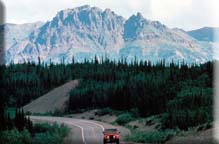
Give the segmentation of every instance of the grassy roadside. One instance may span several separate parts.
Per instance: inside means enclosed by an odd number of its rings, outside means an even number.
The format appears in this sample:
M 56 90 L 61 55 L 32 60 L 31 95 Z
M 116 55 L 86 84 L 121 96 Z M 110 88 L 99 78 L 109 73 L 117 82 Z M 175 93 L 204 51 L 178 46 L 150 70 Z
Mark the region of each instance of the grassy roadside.
M 118 111 L 113 110 L 109 108 L 107 108 L 103 109 L 97 110 L 96 114 L 98 117 L 98 119 L 102 119 L 99 117 L 103 117 L 107 115 L 115 116 L 116 117 L 115 121 L 110 123 L 111 124 L 116 125 L 123 126 L 127 128 L 131 131 L 131 135 L 125 137 L 125 140 L 129 142 L 140 143 L 151 143 L 160 144 L 168 142 L 174 138 L 177 137 L 181 137 L 182 139 L 186 139 L 189 137 L 194 137 L 194 139 L 198 139 L 198 135 L 201 133 L 205 133 L 206 129 L 208 132 L 212 127 L 212 123 L 208 122 L 200 125 L 188 128 L 188 130 L 183 130 L 178 128 L 172 129 L 163 128 L 162 126 L 162 122 L 164 114 L 156 115 L 145 118 L 143 118 L 139 117 L 136 111 L 134 110 L 128 112 Z M 209 137 L 208 134 L 207 137 Z
M 163 143 L 168 140 L 173 136 L 175 132 L 171 130 L 161 131 L 157 131 L 145 132 L 134 130 L 133 132 L 132 130 L 132 135 L 126 137 L 127 142 L 128 141 L 140 143 Z
M 126 141 L 138 143 L 163 143 L 165 142 L 175 135 L 176 135 L 176 132 L 175 131 L 170 129 L 162 130 L 160 128 L 160 116 L 152 116 L 148 118 L 143 118 L 137 117 L 135 113 L 133 115 L 133 112 L 130 113 L 126 112 L 119 115 L 115 122 L 115 124 L 124 126 L 130 130 L 131 131 L 131 135 L 126 136 Z
M 123 126 L 127 128 L 131 131 L 131 135 L 126 136 L 125 139 L 127 142 L 144 143 L 163 143 L 171 138 L 175 133 L 176 132 L 172 130 L 168 130 L 162 131 L 163 130 L 158 130 L 159 124 L 158 124 L 160 120 L 158 117 L 159 116 L 153 116 L 146 119 L 144 118 L 139 117 L 138 112 L 134 109 L 128 112 L 118 111 L 113 110 L 109 108 L 105 108 L 103 109 L 97 110 L 96 115 L 101 116 L 108 115 L 112 115 L 116 116 L 115 122 L 110 123 L 117 126 Z M 157 129 L 155 128 L 154 128 L 151 130 L 141 130 L 141 128 L 146 127 L 151 125 L 156 125 Z M 135 122 L 135 124 L 131 124 L 134 122 Z
M 129 125 L 133 123 L 131 122 L 126 124 L 125 126 L 131 130 L 132 135 L 127 136 L 126 139 L 128 141 L 138 143 L 144 143 L 159 144 L 163 144 L 163 143 L 167 144 L 173 139 L 178 138 L 176 139 L 180 138 L 180 139 L 176 141 L 181 144 L 185 140 L 189 141 L 194 140 L 199 141 L 197 142 L 203 141 L 202 139 L 211 139 L 206 141 L 213 141 L 213 139 L 209 138 L 212 136 L 208 134 L 205 132 L 211 130 L 212 126 L 212 123 L 206 123 L 199 125 L 195 127 L 191 127 L 187 130 L 182 130 L 178 128 L 176 129 L 163 129 L 160 127 L 159 120 L 155 117 L 154 116 L 144 119 L 138 119 L 139 123 L 144 123 L 144 128 L 143 128 L 138 125 Z M 200 137 L 201 134 L 201 138 Z

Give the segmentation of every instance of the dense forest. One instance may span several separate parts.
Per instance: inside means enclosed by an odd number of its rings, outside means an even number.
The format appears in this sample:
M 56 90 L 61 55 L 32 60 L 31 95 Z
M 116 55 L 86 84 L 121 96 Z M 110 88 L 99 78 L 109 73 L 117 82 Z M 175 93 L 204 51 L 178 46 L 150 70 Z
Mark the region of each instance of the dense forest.
M 176 128 L 187 129 L 188 127 L 212 121 L 213 90 L 212 86 L 213 76 L 213 62 L 209 62 L 202 64 L 196 64 L 188 65 L 183 62 L 181 63 L 167 63 L 163 60 L 154 64 L 149 61 L 139 61 L 135 60 L 128 64 L 125 59 L 124 59 L 117 62 L 106 59 L 99 60 L 96 58 L 91 61 L 85 59 L 84 63 L 76 63 L 73 58 L 71 64 L 51 64 L 46 64 L 39 61 L 38 64 L 33 63 L 17 64 L 11 64 L 7 66 L 0 66 L 2 76 L 0 86 L 1 84 L 1 112 L 6 107 L 20 107 L 26 104 L 54 88 L 67 82 L 73 79 L 79 79 L 80 83 L 78 87 L 70 92 L 69 106 L 66 112 L 74 112 L 80 109 L 88 109 L 109 107 L 113 109 L 127 111 L 136 110 L 140 117 L 145 117 L 157 114 L 163 114 L 163 128 Z
M 54 71 L 52 64 L 48 67 L 42 64 L 38 65 L 31 63 L 27 63 L 25 64 L 12 64 L 7 66 L 3 65 L 0 66 L 0 94 L 1 92 L 0 101 L 0 144 L 47 144 L 49 143 L 58 144 L 62 143 L 69 131 L 67 127 L 63 125 L 60 126 L 57 124 L 52 125 L 48 124 L 39 124 L 33 125 L 28 116 L 20 108 L 27 103 L 36 98 L 40 96 L 53 88 L 64 83 L 70 79 L 63 78 L 66 76 L 64 74 L 61 78 L 57 76 L 61 73 L 57 73 L 62 70 L 63 65 L 56 66 Z M 49 76 L 53 68 L 56 79 L 51 80 Z
M 128 65 L 125 60 L 117 63 L 106 61 L 99 64 L 98 61 L 81 66 L 81 70 L 85 70 L 88 74 L 82 75 L 80 84 L 77 88 L 71 91 L 70 96 L 69 111 L 73 112 L 78 109 L 89 109 L 109 107 L 116 110 L 129 111 L 135 110 L 142 117 L 146 117 L 158 114 L 163 114 L 163 128 L 174 128 L 187 129 L 192 126 L 196 126 L 213 120 L 212 112 L 213 98 L 212 80 L 213 74 L 213 63 L 209 62 L 199 65 L 195 64 L 189 66 L 183 62 L 179 64 L 171 63 L 166 65 L 165 61 L 161 61 L 156 64 L 152 64 L 149 62 L 139 62 L 135 61 Z M 73 65 L 73 69 L 77 69 L 77 65 Z

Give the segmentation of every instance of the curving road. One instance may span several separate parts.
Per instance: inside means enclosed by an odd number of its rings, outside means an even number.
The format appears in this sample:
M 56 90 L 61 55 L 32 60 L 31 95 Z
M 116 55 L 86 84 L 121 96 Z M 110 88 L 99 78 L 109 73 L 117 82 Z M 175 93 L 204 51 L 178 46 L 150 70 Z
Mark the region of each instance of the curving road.
M 104 123 L 95 121 L 78 119 L 61 117 L 57 117 L 39 116 L 32 116 L 30 117 L 33 122 L 55 122 L 59 124 L 64 124 L 71 128 L 71 132 L 68 138 L 68 142 L 65 143 L 72 144 L 103 144 L 103 133 L 102 133 L 105 128 L 115 128 L 115 127 L 109 124 Z M 123 138 L 131 132 L 127 129 L 123 127 L 116 127 L 120 132 L 121 132 L 121 138 Z

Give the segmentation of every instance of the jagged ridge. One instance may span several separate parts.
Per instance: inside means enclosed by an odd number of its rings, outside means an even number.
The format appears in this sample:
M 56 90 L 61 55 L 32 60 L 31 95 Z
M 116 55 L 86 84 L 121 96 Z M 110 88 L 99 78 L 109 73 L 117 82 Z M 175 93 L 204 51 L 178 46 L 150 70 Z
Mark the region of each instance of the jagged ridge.
M 200 42 L 191 37 L 184 31 L 177 29 L 170 29 L 164 25 L 157 21 L 151 21 L 146 19 L 139 13 L 132 16 L 127 20 L 122 17 L 117 15 L 109 9 L 104 10 L 86 5 L 87 6 L 78 7 L 73 9 L 69 9 L 58 12 L 54 18 L 43 25 L 39 28 L 35 28 L 28 36 L 27 38 L 16 44 L 7 51 L 6 56 L 6 62 L 8 63 L 12 62 L 19 63 L 30 61 L 37 61 L 39 56 L 42 61 L 48 62 L 51 60 L 56 63 L 60 62 L 64 58 L 66 62 L 71 62 L 73 56 L 77 62 L 82 62 L 84 58 L 89 59 L 93 58 L 95 54 L 99 58 L 107 56 L 108 58 L 117 60 L 126 57 L 129 62 L 136 57 L 140 60 L 147 60 L 156 61 L 162 59 L 166 59 L 166 61 L 173 61 L 171 60 L 179 61 L 184 59 L 188 62 L 196 62 L 201 63 L 212 59 L 211 46 L 209 43 Z

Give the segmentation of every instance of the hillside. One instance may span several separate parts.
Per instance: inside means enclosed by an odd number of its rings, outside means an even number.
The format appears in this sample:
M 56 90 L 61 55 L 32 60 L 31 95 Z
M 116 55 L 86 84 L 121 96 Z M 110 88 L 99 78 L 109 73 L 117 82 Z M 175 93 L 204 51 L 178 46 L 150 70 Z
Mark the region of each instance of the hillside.
M 78 80 L 73 80 L 75 81 L 71 81 L 59 87 L 58 87 L 44 95 L 35 100 L 28 104 L 23 107 L 24 111 L 34 113 L 41 113 L 54 112 L 58 110 L 58 111 L 62 111 L 65 109 L 66 103 L 68 100 L 68 94 L 70 90 L 78 85 Z
M 24 39 L 28 37 L 29 35 L 33 30 L 38 28 L 42 26 L 44 24 L 41 22 L 37 22 L 35 23 L 18 24 L 12 24 L 8 23 L 3 25 L 0 25 L 0 33 L 3 32 L 5 33 L 5 41 L 6 39 L 5 45 L 6 43 L 5 47 L 7 51 L 11 46 L 12 48 L 14 44 L 15 45 L 20 42 Z
M 219 31 L 219 28 L 209 27 L 204 27 L 202 28 L 186 32 L 189 34 L 189 35 L 200 41 L 204 41 L 213 42 L 215 41 L 214 35 L 215 31 Z

